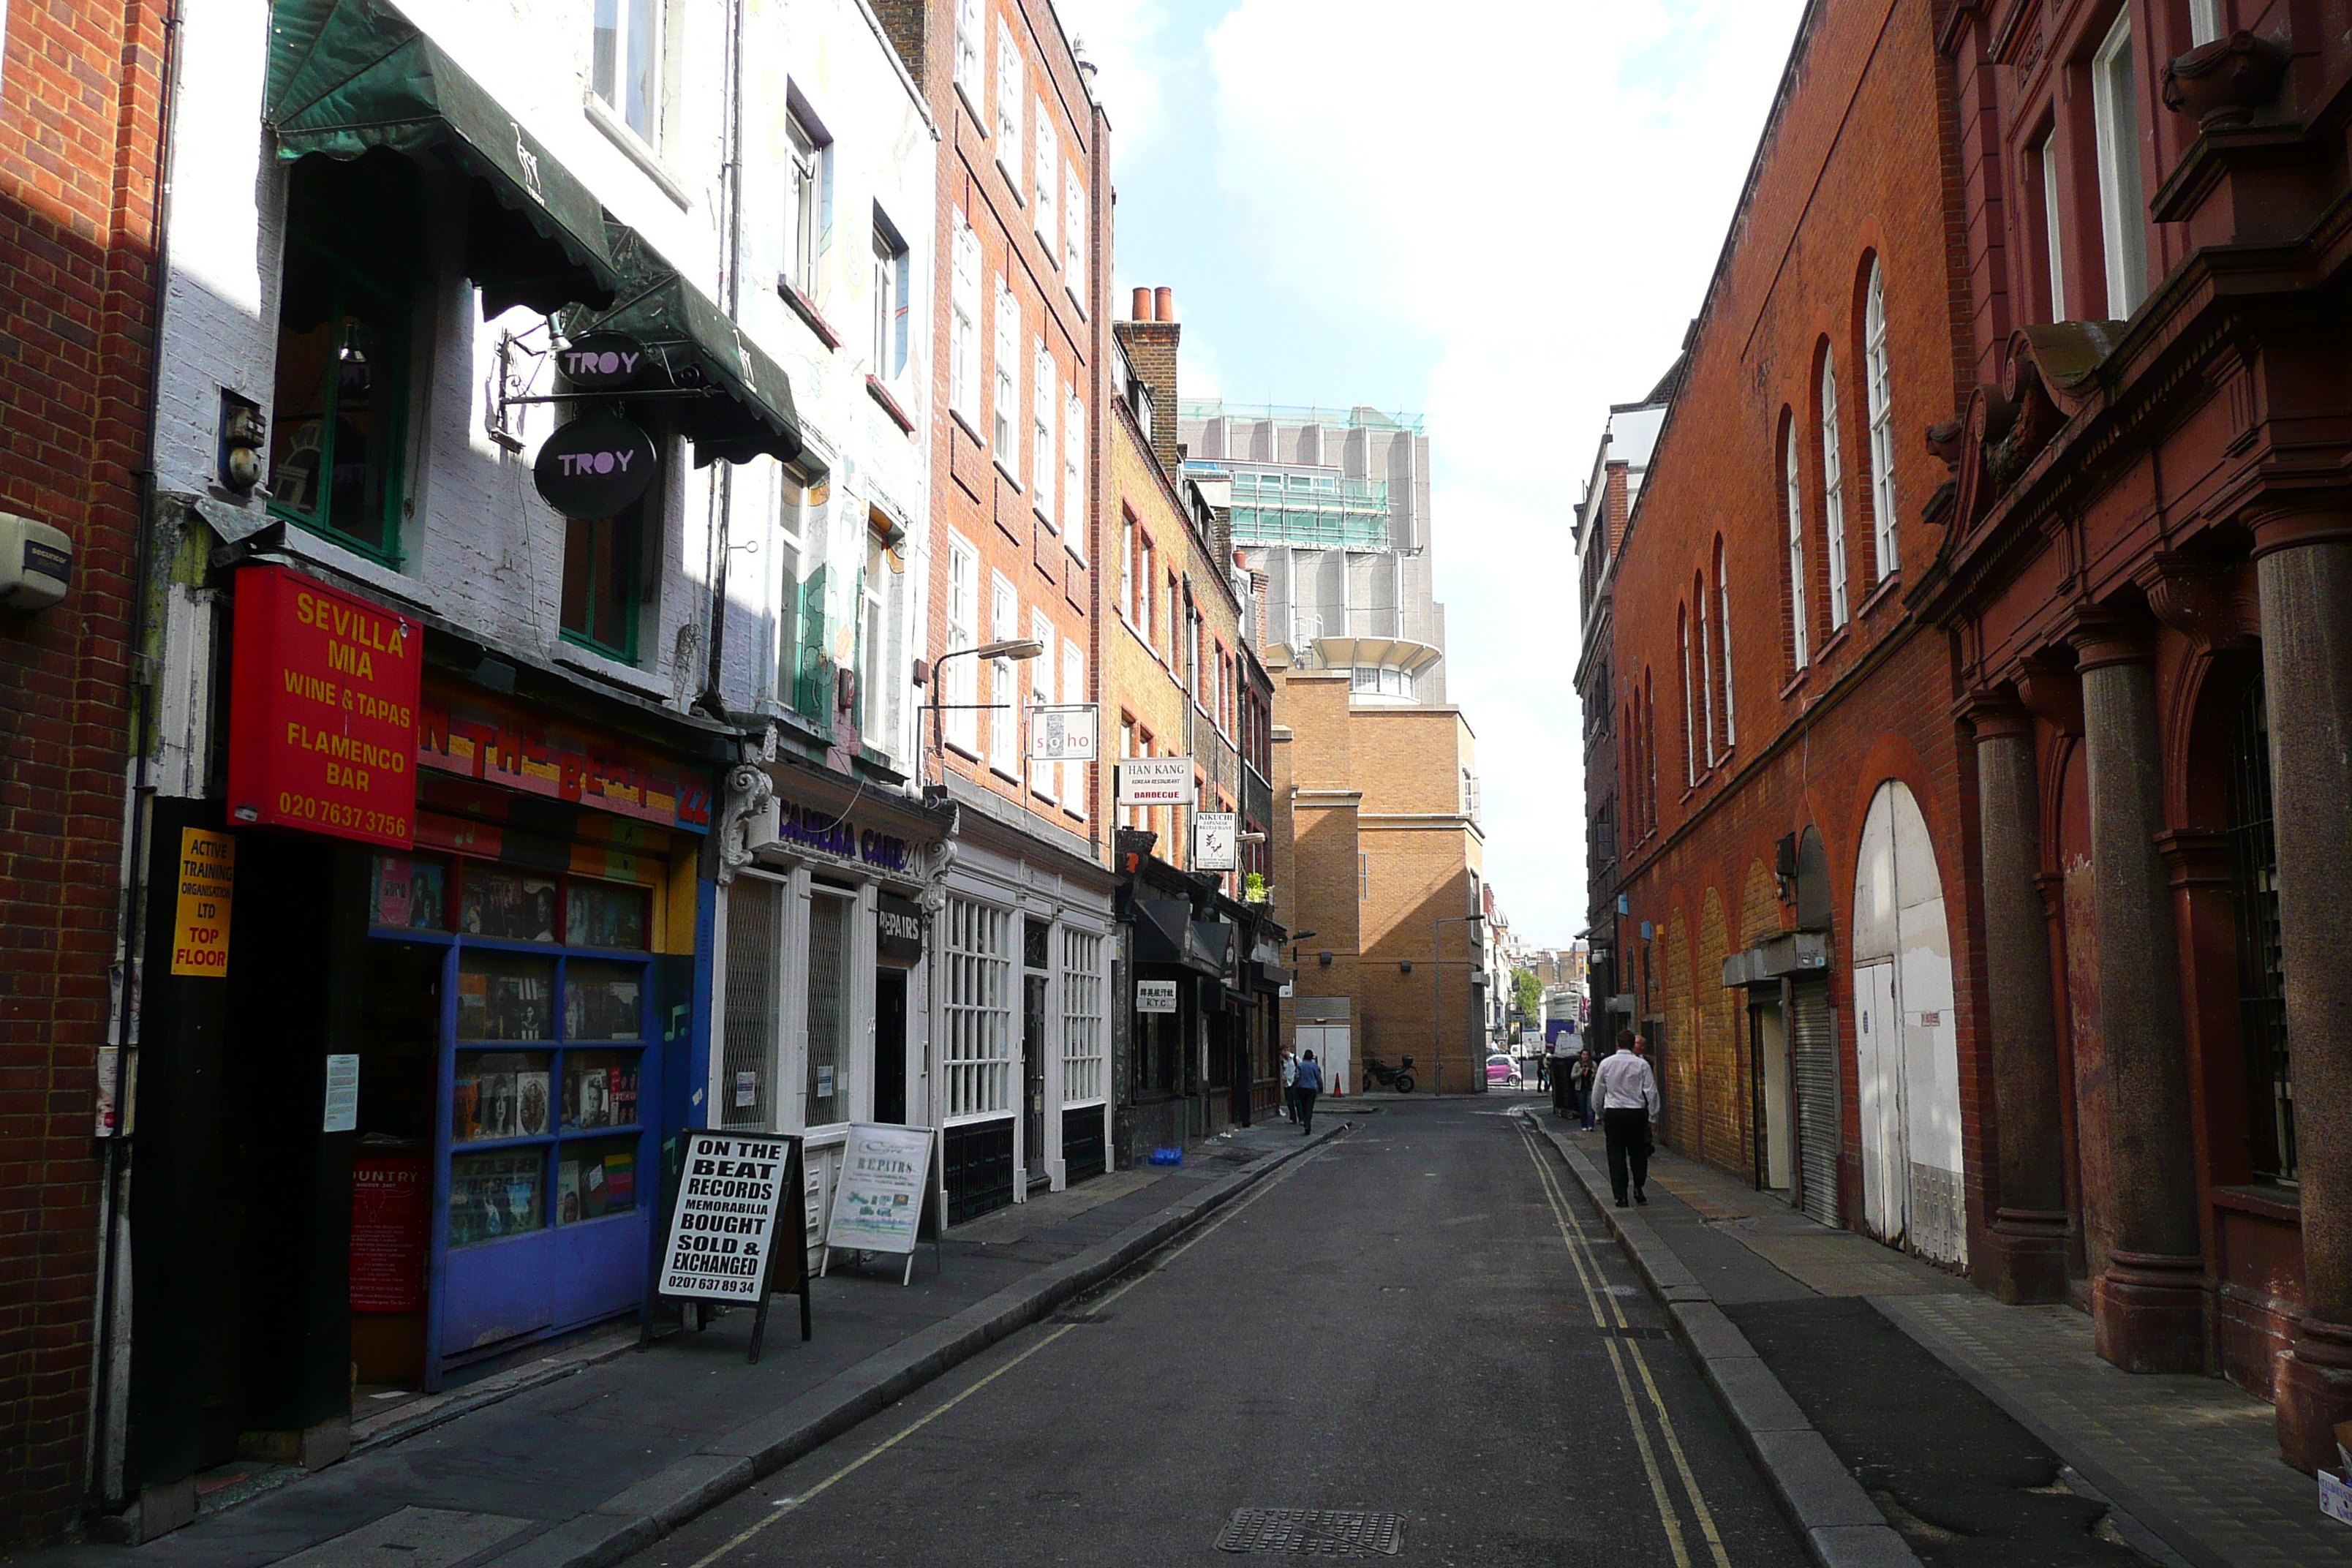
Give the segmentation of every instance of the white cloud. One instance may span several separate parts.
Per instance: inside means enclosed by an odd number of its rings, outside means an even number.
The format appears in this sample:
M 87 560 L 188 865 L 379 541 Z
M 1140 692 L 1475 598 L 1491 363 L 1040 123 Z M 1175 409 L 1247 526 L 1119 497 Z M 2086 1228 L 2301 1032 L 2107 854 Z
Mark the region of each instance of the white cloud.
M 1074 47 L 1097 68 L 1094 93 L 1109 116 L 1119 144 L 1153 135 L 1160 126 L 1162 96 L 1167 85 L 1159 68 L 1167 56 L 1166 37 L 1171 20 L 1161 0 L 1058 0 L 1055 9 Z

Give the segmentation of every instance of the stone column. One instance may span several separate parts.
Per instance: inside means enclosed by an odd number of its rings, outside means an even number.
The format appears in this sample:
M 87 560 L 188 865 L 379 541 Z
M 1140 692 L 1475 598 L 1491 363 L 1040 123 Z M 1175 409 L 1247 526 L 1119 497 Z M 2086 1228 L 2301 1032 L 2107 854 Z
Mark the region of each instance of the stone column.
M 2334 1462 L 2333 1423 L 2352 1417 L 2352 905 L 2343 885 L 2352 860 L 2352 513 L 2272 519 L 2258 527 L 2256 554 L 2270 743 L 2285 1005 L 2294 1094 L 2305 1312 L 2279 1371 L 2275 1395 L 2283 1458 L 2305 1470 Z
M 2109 1128 L 2105 1148 L 2084 1150 L 2084 1160 L 2105 1160 L 2115 1198 L 2115 1248 L 2092 1292 L 2095 1341 L 2101 1356 L 2133 1372 L 2201 1372 L 2205 1368 L 2204 1289 L 2191 1111 L 2170 878 L 2155 842 L 2163 826 L 2163 762 L 2156 700 L 2152 632 L 2137 622 L 2095 618 L 2083 623 L 2074 635 L 2083 696 L 2102 1026 L 2109 1078 Z
M 1990 698 L 1969 712 L 1976 738 L 1981 867 L 1981 904 L 1988 989 L 1981 1024 L 1989 1037 L 1996 1121 L 1996 1211 L 1977 1274 L 1982 1286 L 2006 1302 L 2054 1301 L 2065 1299 L 2067 1215 L 2064 1198 L 2061 1098 L 2045 908 L 2036 878 L 2041 869 L 2038 775 L 2033 717 L 2014 702 Z

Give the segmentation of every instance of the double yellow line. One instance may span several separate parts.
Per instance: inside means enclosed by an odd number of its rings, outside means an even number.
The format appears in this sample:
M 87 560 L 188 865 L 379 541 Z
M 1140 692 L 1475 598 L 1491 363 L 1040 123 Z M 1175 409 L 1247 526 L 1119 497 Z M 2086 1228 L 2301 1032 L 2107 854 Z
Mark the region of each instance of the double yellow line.
M 1699 1531 L 1717 1568 L 1730 1568 L 1730 1559 L 1681 1444 L 1664 1402 L 1638 1342 L 1622 1338 L 1610 1331 L 1630 1327 L 1620 1300 L 1605 1289 L 1605 1276 L 1588 1239 L 1571 1220 L 1557 1176 L 1538 1148 L 1537 1132 L 1522 1115 L 1517 1118 L 1523 1142 L 1578 1275 L 1594 1326 L 1602 1332 L 1619 1391 L 1646 1476 L 1652 1498 L 1677 1568 L 1693 1568 L 1681 1519 L 1671 1498 L 1627 1366 L 1627 1352 L 1654 1413 L 1660 1437 L 1679 1479 Z
M 891 1449 L 1060 1339 L 1079 1324 L 1070 1323 L 1059 1327 L 887 1438 L 795 1496 L 780 1501 L 763 1517 L 690 1564 L 688 1568 L 707 1568 Z M 1157 1261 L 1099 1300 L 1096 1310 L 1113 1303 L 1202 1243 L 1328 1150 L 1345 1130 L 1258 1184 L 1256 1188 L 1186 1241 L 1158 1258 Z

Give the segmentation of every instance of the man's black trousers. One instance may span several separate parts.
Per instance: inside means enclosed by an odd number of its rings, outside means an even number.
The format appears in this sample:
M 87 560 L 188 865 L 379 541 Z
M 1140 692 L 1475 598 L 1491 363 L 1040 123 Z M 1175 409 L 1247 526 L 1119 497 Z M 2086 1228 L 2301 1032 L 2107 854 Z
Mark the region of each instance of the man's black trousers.
M 1622 1205 L 1628 1198 L 1629 1164 L 1632 1187 L 1638 1192 L 1645 1187 L 1650 1143 L 1649 1117 L 1646 1108 L 1609 1108 L 1602 1112 L 1608 1169 L 1613 1197 Z

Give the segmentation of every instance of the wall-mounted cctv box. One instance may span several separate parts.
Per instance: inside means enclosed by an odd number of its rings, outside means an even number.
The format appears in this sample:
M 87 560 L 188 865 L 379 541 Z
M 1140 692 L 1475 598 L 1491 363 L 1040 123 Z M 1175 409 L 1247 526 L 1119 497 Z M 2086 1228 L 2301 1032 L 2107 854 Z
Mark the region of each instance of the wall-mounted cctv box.
M 72 543 L 68 535 L 51 525 L 0 511 L 0 607 L 16 610 L 36 610 L 58 604 L 65 597 L 70 584 Z

